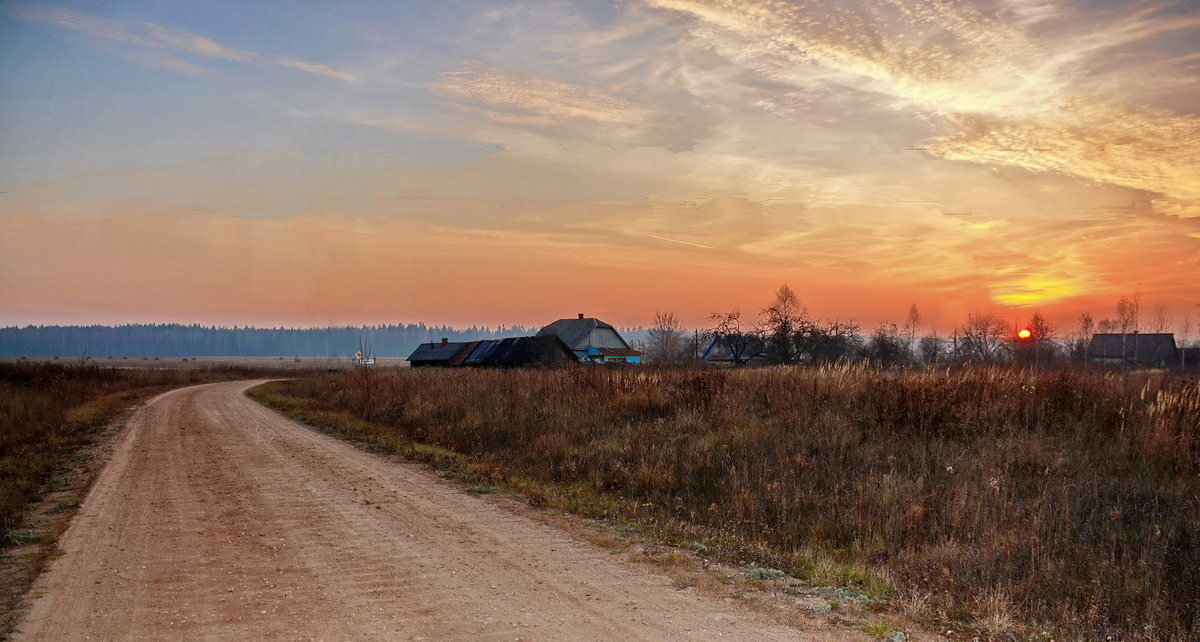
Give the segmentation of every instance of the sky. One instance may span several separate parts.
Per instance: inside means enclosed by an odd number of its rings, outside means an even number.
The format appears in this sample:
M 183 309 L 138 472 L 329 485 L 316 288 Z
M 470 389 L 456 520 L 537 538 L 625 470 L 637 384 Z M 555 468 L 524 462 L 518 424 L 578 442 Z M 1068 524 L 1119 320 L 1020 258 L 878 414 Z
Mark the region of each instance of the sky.
M 688 327 L 702 327 L 711 313 L 737 309 L 752 318 L 786 282 L 816 318 L 900 322 L 915 303 L 929 328 L 948 330 L 974 312 L 990 312 L 1020 324 L 1036 311 L 1064 330 L 1083 312 L 1106 319 L 1121 296 L 1139 295 L 1143 311 L 1163 309 L 1179 332 L 1186 318 L 1200 335 L 1200 4 L 1149 0 L 587 0 L 289 3 L 128 1 L 0 2 L 0 324 L 162 322 L 304 326 L 404 322 L 538 325 L 582 312 L 622 326 L 645 325 L 657 311 L 674 311 Z

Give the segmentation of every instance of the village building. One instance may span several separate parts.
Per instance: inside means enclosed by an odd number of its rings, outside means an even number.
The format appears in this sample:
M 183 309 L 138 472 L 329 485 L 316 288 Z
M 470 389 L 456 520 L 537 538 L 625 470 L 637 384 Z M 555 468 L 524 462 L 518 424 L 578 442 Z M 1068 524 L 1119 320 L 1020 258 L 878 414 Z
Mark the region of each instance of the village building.
M 1135 333 L 1116 333 L 1094 334 L 1089 343 L 1087 351 L 1087 360 L 1098 363 L 1137 365 L 1153 367 L 1166 367 L 1178 363 L 1177 351 L 1173 333 L 1161 333 L 1145 334 Z
M 475 346 L 465 352 L 460 365 L 469 366 L 494 367 L 561 367 L 573 362 L 574 354 L 563 342 L 555 337 L 526 336 L 476 342 Z
M 464 342 L 451 342 L 444 337 L 440 343 L 422 343 L 409 356 L 407 360 L 411 367 L 446 366 L 450 366 L 452 361 L 468 344 Z
M 580 313 L 577 318 L 560 319 L 542 328 L 538 333 L 537 337 L 556 336 L 571 349 L 580 362 L 612 364 L 641 364 L 642 353 L 631 348 L 614 327 L 595 318 L 589 318 Z
M 408 358 L 409 366 L 416 367 L 555 367 L 574 363 L 577 357 L 558 337 L 532 337 L 528 336 L 466 342 L 451 342 L 444 337 L 440 343 L 421 343 Z
M 726 336 L 714 336 L 706 348 L 702 351 L 700 356 L 703 363 L 710 365 L 727 366 L 764 363 L 766 359 L 766 347 L 761 338 L 751 335 L 744 335 L 739 339 L 732 341 Z

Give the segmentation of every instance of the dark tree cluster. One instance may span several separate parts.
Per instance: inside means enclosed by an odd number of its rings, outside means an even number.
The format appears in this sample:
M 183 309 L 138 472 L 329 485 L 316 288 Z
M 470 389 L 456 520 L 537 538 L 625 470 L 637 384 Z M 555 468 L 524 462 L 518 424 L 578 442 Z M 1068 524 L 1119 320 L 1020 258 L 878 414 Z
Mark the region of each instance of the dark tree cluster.
M 457 329 L 446 326 L 428 326 L 419 324 L 351 327 L 299 328 L 208 327 L 197 325 L 165 324 L 137 324 L 114 326 L 33 326 L 0 328 L 0 357 L 102 357 L 267 356 L 320 356 L 353 355 L 366 337 L 376 356 L 407 356 L 418 344 L 448 338 L 453 341 L 528 335 L 532 329 L 521 326 Z

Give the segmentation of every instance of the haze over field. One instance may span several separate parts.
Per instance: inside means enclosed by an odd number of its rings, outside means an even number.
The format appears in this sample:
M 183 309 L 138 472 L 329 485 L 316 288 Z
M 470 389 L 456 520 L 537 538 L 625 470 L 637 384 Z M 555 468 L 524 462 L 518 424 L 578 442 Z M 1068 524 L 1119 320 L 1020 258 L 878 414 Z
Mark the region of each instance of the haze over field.
M 168 321 L 272 326 L 411 322 L 540 325 L 581 311 L 623 326 L 646 325 L 656 309 L 674 310 L 691 327 L 716 310 L 758 311 L 786 281 L 817 316 L 899 321 L 915 301 L 931 327 L 948 327 L 977 309 L 1022 319 L 1039 310 L 1064 327 L 1080 312 L 1107 315 L 1118 297 L 1140 292 L 1144 307 L 1164 305 L 1173 317 L 1194 314 L 1200 293 L 1200 10 L 1189 2 L 1000 0 L 948 1 L 637 0 L 392 3 L 97 2 L 0 2 L 0 324 Z

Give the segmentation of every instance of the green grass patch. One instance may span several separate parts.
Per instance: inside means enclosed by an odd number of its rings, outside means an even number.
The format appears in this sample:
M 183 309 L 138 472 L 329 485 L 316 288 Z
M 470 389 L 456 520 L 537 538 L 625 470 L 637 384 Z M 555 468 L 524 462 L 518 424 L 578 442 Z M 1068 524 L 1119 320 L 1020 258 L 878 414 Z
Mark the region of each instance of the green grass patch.
M 752 580 L 771 580 L 786 576 L 783 570 L 767 568 L 752 567 L 746 571 L 746 577 Z
M 39 534 L 31 530 L 25 529 L 18 529 L 6 532 L 3 538 L 5 545 L 12 546 L 19 546 L 31 544 L 39 542 L 41 538 Z
M 873 638 L 890 638 L 894 632 L 902 632 L 902 629 L 898 628 L 893 622 L 883 620 L 877 621 L 868 621 L 863 624 L 862 629 L 866 634 Z M 906 639 L 905 636 L 900 639 Z

